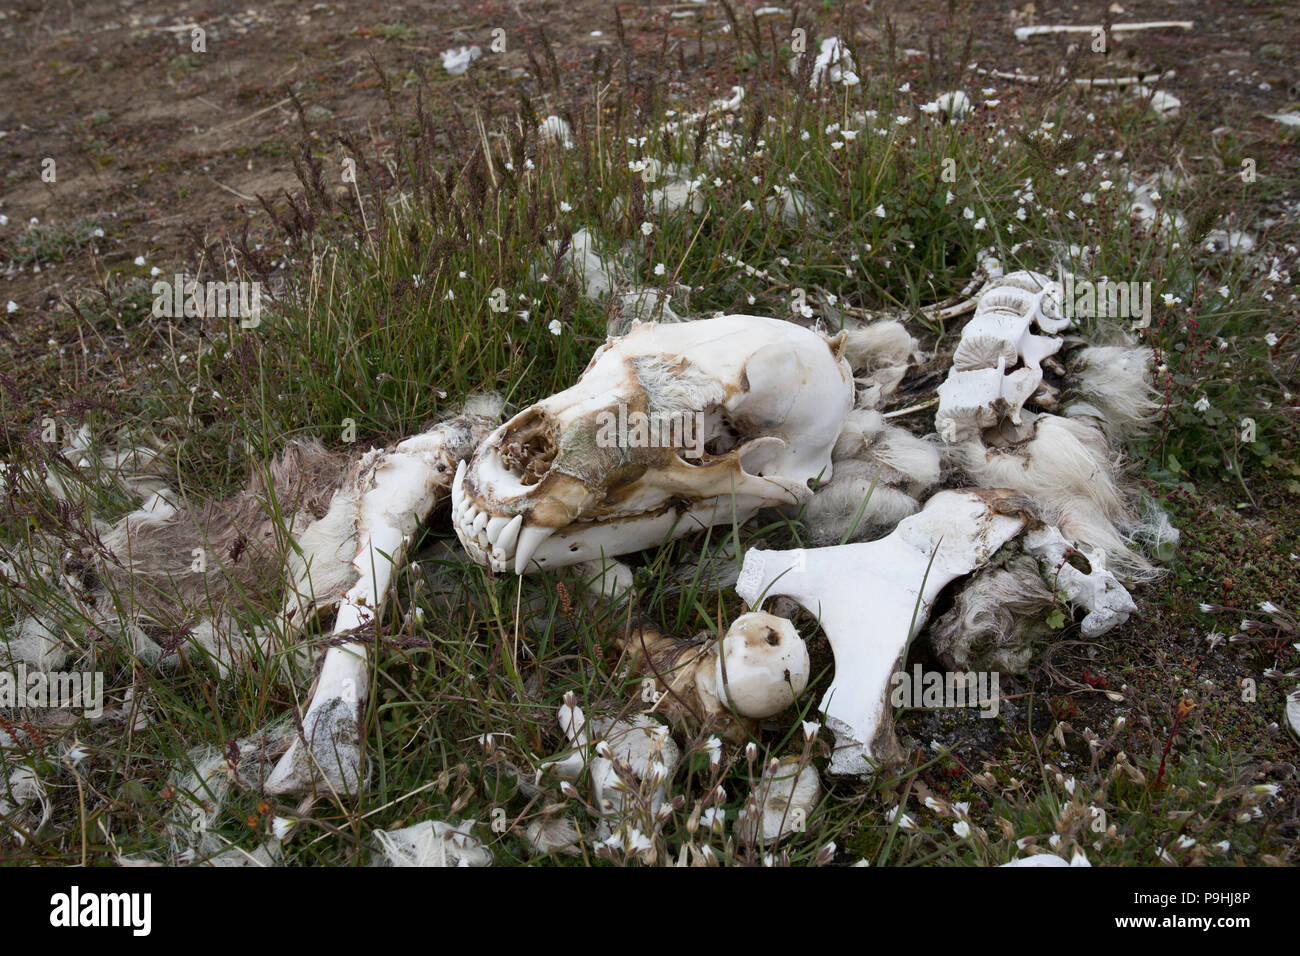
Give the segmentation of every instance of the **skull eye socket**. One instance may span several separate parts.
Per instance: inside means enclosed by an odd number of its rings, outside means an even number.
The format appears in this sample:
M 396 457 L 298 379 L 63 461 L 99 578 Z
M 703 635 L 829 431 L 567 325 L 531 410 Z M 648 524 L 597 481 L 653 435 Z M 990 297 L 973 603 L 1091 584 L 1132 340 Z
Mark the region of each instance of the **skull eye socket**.
M 737 448 L 742 442 L 742 436 L 723 410 L 717 407 L 708 409 L 705 413 L 704 438 L 704 450 L 709 457 L 720 457 Z
M 505 467 L 525 486 L 536 485 L 550 469 L 555 459 L 558 448 L 545 417 L 538 411 L 534 411 L 521 418 L 507 434 L 500 450 L 500 458 Z

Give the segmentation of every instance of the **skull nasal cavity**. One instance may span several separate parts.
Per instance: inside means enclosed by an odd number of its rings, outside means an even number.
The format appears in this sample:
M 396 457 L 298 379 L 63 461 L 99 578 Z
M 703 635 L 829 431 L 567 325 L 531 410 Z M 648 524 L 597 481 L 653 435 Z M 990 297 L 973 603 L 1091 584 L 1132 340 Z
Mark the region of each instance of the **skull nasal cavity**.
M 535 485 L 549 470 L 556 457 L 557 445 L 552 434 L 552 430 L 544 414 L 539 410 L 530 410 L 523 413 L 508 426 L 501 445 L 501 458 L 504 465 L 525 485 Z

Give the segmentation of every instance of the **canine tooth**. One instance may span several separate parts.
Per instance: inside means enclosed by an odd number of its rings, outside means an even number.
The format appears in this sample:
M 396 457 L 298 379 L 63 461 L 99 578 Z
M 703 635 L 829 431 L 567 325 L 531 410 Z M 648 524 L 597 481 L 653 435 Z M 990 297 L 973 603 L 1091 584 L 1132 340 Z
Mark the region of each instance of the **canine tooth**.
M 534 554 L 538 548 L 552 533 L 552 529 L 541 527 L 534 525 L 521 530 L 515 554 L 515 573 L 520 576 L 526 572 Z
M 517 515 L 508 522 L 498 539 L 497 544 L 503 555 L 503 563 L 513 555 L 523 521 L 523 515 Z
M 495 546 L 498 542 L 501 532 L 509 523 L 511 519 L 500 516 L 496 516 L 491 518 L 487 523 L 486 534 L 489 541 Z

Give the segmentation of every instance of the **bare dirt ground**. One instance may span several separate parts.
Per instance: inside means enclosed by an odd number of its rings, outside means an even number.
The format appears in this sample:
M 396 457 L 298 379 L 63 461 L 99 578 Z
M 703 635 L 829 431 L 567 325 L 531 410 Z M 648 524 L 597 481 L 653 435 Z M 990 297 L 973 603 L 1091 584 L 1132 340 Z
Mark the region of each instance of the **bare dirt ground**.
M 207 3 L 178 5 L 157 0 L 48 3 L 24 0 L 1 12 L 0 143 L 4 174 L 0 184 L 0 260 L 5 260 L 30 218 L 53 224 L 90 216 L 105 223 L 96 261 L 87 246 L 54 268 L 10 272 L 0 288 L 30 319 L 12 332 L 42 349 L 47 342 L 30 318 L 56 301 L 96 286 L 103 269 L 130 268 L 138 255 L 167 272 L 194 252 L 193 238 L 218 239 L 250 220 L 254 231 L 268 224 L 255 199 L 298 187 L 289 153 L 299 127 L 290 92 L 300 100 L 314 128 L 347 130 L 357 137 L 378 136 L 372 119 L 389 109 L 371 60 L 409 80 L 394 91 L 399 105 L 411 107 L 414 70 L 424 70 L 447 98 L 442 108 L 467 114 L 506 111 L 548 42 L 566 82 L 565 96 L 583 96 L 593 60 L 619 43 L 613 6 L 598 0 L 519 0 L 503 3 Z M 1295 171 L 1295 152 L 1280 150 L 1279 128 L 1262 114 L 1293 108 L 1300 97 L 1300 26 L 1291 3 L 1130 2 L 1117 14 L 1098 3 L 987 2 L 959 4 L 905 0 L 898 3 L 814 5 L 799 12 L 810 21 L 852 17 L 867 36 L 904 50 L 930 51 L 936 35 L 967 24 L 974 30 L 973 57 L 988 69 L 1050 72 L 1060 61 L 1066 38 L 1017 43 L 1012 30 L 1031 23 L 1085 23 L 1103 20 L 1192 19 L 1195 29 L 1141 34 L 1108 53 L 1140 70 L 1177 70 L 1167 87 L 1183 100 L 1185 120 L 1259 137 L 1261 171 Z M 625 43 L 662 54 L 703 96 L 733 83 L 729 58 L 718 55 L 727 21 L 718 3 L 620 4 Z M 439 51 L 473 42 L 489 52 L 495 28 L 504 31 L 505 46 L 458 79 L 441 71 Z M 759 1 L 736 4 L 741 23 Z M 205 52 L 195 52 L 195 28 L 202 29 Z M 54 182 L 41 175 L 53 159 Z

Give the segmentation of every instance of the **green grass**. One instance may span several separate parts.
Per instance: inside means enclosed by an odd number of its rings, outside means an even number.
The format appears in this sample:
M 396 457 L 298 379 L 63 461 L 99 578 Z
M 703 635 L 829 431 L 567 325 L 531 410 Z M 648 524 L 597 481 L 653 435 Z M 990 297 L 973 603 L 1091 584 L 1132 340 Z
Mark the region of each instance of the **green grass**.
M 628 89 L 575 111 L 575 149 L 539 144 L 531 105 L 487 140 L 466 126 L 453 133 L 474 150 L 464 165 L 440 158 L 430 115 L 393 115 L 396 147 L 378 156 L 345 142 L 297 157 L 305 197 L 271 207 L 288 241 L 273 251 L 233 245 L 240 278 L 267 282 L 282 257 L 287 289 L 254 330 L 230 320 L 154 319 L 139 280 L 110 275 L 102 293 L 63 316 L 65 341 L 86 341 L 91 360 L 116 374 L 98 403 L 59 403 L 48 390 L 0 390 L 5 457 L 13 471 L 50 464 L 53 449 L 31 439 L 47 416 L 89 425 L 97 436 L 150 433 L 160 442 L 170 483 L 193 499 L 226 493 L 293 436 L 313 436 L 338 449 L 350 420 L 360 449 L 415 431 L 481 389 L 500 391 L 514 409 L 573 383 L 604 335 L 606 317 L 559 268 L 552 244 L 592 225 L 640 283 L 672 292 L 676 309 L 787 315 L 799 295 L 828 319 L 864 311 L 902 315 L 930 350 L 948 347 L 957 331 L 919 312 L 963 289 L 988 248 L 1007 268 L 1047 269 L 1056 251 L 1073 248 L 1077 272 L 1153 282 L 1156 314 L 1146 339 L 1158 350 L 1166 406 L 1148 442 L 1129 451 L 1154 494 L 1198 503 L 1184 509 L 1184 561 L 1171 580 L 1138 596 L 1155 613 L 1108 636 L 1098 664 L 1125 688 L 1114 702 L 1083 680 L 1074 657 L 1057 671 L 1036 657 L 1020 707 L 990 731 L 958 720 L 937 731 L 921 714 L 905 714 L 898 728 L 913 748 L 905 764 L 865 782 L 835 781 L 802 833 L 779 848 L 750 848 L 697 827 L 701 810 L 722 806 L 728 833 L 765 760 L 790 754 L 824 767 L 827 743 L 801 734 L 830 678 L 824 639 L 813 641 L 817 679 L 792 710 L 761 728 L 755 761 L 728 747 L 711 766 L 705 739 L 678 734 L 684 760 L 668 785 L 672 808 L 644 862 L 676 860 L 689 843 L 725 863 L 811 863 L 869 861 L 873 864 L 998 864 L 1023 853 L 1017 841 L 1106 864 L 1286 862 L 1294 857 L 1295 813 L 1257 787 L 1278 780 L 1296 745 L 1268 726 L 1280 709 L 1238 734 L 1241 709 L 1228 698 L 1176 719 L 1181 692 L 1161 670 L 1172 654 L 1195 670 L 1200 645 L 1188 595 L 1216 559 L 1195 519 L 1206 495 L 1264 499 L 1295 510 L 1295 420 L 1284 413 L 1295 336 L 1270 347 L 1264 335 L 1287 336 L 1279 286 L 1243 263 L 1199 251 L 1199 240 L 1220 218 L 1259 199 L 1205 163 L 1163 199 L 1190 223 L 1176 248 L 1140 233 L 1128 219 L 1126 179 L 1163 167 L 1168 133 L 1137 101 L 1088 99 L 1072 90 L 1014 101 L 1021 92 L 998 85 L 1003 104 L 951 125 L 918 112 L 920 98 L 889 68 L 861 86 L 811 98 L 778 66 L 733 117 L 680 125 L 692 101 L 637 105 Z M 579 603 L 580 583 L 562 574 L 495 576 L 469 562 L 439 518 L 396 583 L 380 631 L 365 724 L 372 785 L 358 798 L 320 800 L 284 848 L 288 863 L 359 865 L 370 857 L 370 832 L 430 818 L 473 820 L 499 866 L 529 860 L 522 834 L 527 823 L 563 813 L 589 833 L 595 818 L 538 765 L 567 748 L 554 716 L 567 691 L 592 715 L 640 711 L 640 682 L 618 665 L 615 613 Z M 123 634 L 101 633 L 47 572 L 27 561 L 0 591 L 0 626 L 53 610 L 75 655 L 105 671 L 110 720 L 57 727 L 1 724 L 24 738 L 9 756 L 49 782 L 54 818 L 5 858 L 31 863 L 111 862 L 118 854 L 166 857 L 168 828 L 183 830 L 209 794 L 178 783 L 194 747 L 221 751 L 289 714 L 309 682 L 279 650 L 224 681 L 192 648 L 153 662 L 134 655 Z M 28 481 L 0 524 L 9 553 L 76 551 L 95 547 L 90 515 L 111 521 L 132 506 L 123 494 L 60 468 L 75 489 L 68 504 Z M 735 594 L 669 574 L 703 542 L 688 538 L 637 560 L 638 608 L 676 634 L 717 633 L 741 610 Z M 273 817 L 298 815 L 256 792 L 257 761 L 242 762 L 243 779 L 205 829 L 200 851 L 259 845 Z M 700 214 L 656 215 L 637 165 L 647 159 L 699 177 Z M 11 262 L 55 261 L 83 237 L 89 223 L 29 230 L 7 248 Z M 780 547 L 800 540 L 797 521 L 714 529 L 708 539 Z M 799 190 L 816 213 L 793 225 L 765 211 L 777 187 Z M 1281 642 L 1265 660 L 1233 660 L 1244 669 L 1296 667 L 1297 651 Z M 251 602 L 239 611 L 246 628 L 276 628 L 274 608 Z M 358 185 L 336 190 L 345 157 L 358 159 Z M 1296 607 L 1294 576 L 1265 598 Z M 772 51 L 737 48 L 756 71 Z M 75 740 L 88 754 L 75 765 L 59 756 Z M 1242 443 L 1240 421 L 1254 419 L 1258 441 Z M 1206 134 L 1182 128 L 1186 156 Z M 48 376 L 61 376 L 65 360 L 52 353 Z M 1068 623 L 1060 647 L 1081 650 Z M 409 40 L 400 23 L 379 32 Z M 486 825 L 504 809 L 504 833 Z

